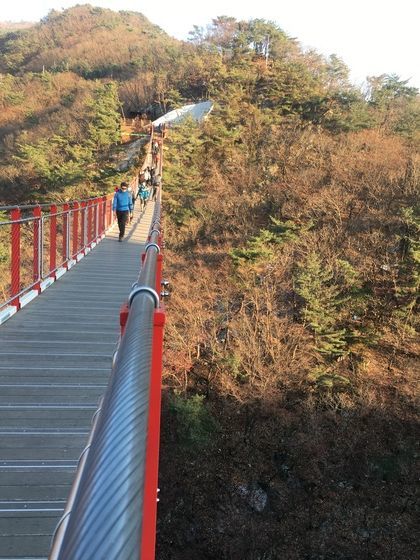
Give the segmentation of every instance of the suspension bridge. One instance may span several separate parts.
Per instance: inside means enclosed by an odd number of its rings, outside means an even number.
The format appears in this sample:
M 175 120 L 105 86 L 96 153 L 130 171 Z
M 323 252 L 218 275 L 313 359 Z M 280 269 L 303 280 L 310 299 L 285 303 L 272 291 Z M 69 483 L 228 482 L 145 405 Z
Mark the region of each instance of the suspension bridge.
M 65 204 L 1 208 L 0 246 L 8 248 L 8 255 L 1 260 L 0 342 L 0 559 L 106 560 L 154 559 L 155 547 L 163 329 L 165 316 L 161 298 L 162 246 L 160 188 L 156 201 L 149 200 L 144 210 L 136 203 L 133 219 L 123 243 L 119 243 L 112 210 L 112 195 Z M 158 138 L 161 170 L 162 139 Z M 152 156 L 149 150 L 144 167 Z

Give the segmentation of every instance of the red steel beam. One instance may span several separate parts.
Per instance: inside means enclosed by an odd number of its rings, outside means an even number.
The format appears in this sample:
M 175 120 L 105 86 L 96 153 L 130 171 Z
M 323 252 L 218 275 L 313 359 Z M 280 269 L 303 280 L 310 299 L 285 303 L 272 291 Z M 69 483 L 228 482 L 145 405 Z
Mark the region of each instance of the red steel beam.
M 143 507 L 143 516 L 140 560 L 154 560 L 155 556 L 156 536 L 157 504 L 160 431 L 162 362 L 164 325 L 165 321 L 165 313 L 162 307 L 155 310 L 154 315 L 152 356 L 151 379 L 150 386 L 148 428 L 147 439 L 145 473 Z

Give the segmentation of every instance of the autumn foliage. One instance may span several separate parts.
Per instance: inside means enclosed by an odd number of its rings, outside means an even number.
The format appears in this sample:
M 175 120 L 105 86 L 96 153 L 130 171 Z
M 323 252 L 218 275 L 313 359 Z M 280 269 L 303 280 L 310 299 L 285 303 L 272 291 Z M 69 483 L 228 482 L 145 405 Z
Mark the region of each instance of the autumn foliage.
M 202 125 L 191 122 L 171 129 L 164 146 L 165 273 L 172 285 L 165 342 L 164 399 L 157 557 L 161 560 L 415 559 L 415 494 L 418 423 L 416 372 L 418 368 L 419 208 L 419 106 L 417 90 L 394 74 L 368 78 L 364 92 L 349 83 L 347 66 L 335 55 L 328 58 L 304 50 L 274 24 L 259 19 L 241 23 L 230 17 L 217 17 L 206 29 L 194 28 L 189 43 L 176 42 L 137 14 L 80 6 L 62 13 L 53 12 L 40 26 L 1 37 L 1 148 L 0 183 L 7 196 L 53 196 L 76 183 L 75 192 L 107 188 L 113 179 L 112 157 L 119 144 L 119 117 L 129 112 L 148 113 L 152 118 L 185 102 L 212 98 L 214 110 Z M 88 36 L 75 42 L 78 29 L 88 30 L 98 41 L 93 49 Z M 127 41 L 114 41 L 122 29 Z M 31 39 L 40 48 L 32 52 Z
M 199 129 L 190 124 L 172 131 L 166 144 L 165 190 L 166 228 L 166 272 L 174 287 L 169 305 L 164 378 L 167 386 L 163 436 L 161 490 L 159 558 L 293 559 L 310 558 L 414 558 L 414 492 L 416 461 L 416 368 L 418 353 L 418 297 L 419 275 L 418 155 L 413 141 L 384 129 L 371 105 L 364 106 L 370 114 L 370 126 L 332 125 L 331 115 L 312 119 L 297 106 L 286 113 L 269 98 L 259 106 L 259 81 L 250 77 L 252 62 L 240 71 L 234 62 L 231 69 L 237 80 L 223 90 L 210 119 Z M 194 443 L 185 428 L 202 431 L 202 414 L 209 414 L 215 424 L 205 439 Z M 194 404 L 195 415 L 178 412 L 183 403 L 187 410 Z

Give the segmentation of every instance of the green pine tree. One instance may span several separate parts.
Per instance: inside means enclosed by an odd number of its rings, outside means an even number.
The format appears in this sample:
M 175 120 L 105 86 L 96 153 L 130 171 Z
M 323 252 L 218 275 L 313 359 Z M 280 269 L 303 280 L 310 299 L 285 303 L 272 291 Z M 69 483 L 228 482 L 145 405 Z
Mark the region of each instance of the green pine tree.
M 96 88 L 93 98 L 89 103 L 89 107 L 91 112 L 91 119 L 88 127 L 89 133 L 89 142 L 95 151 L 101 151 L 108 148 L 114 143 L 119 142 L 121 138 L 120 123 L 120 115 L 119 111 L 120 103 L 118 96 L 117 85 L 112 82 L 106 84 L 100 85 Z
M 310 253 L 303 265 L 299 267 L 296 277 L 296 292 L 304 299 L 304 306 L 302 312 L 304 320 L 308 323 L 315 335 L 315 348 L 319 353 L 328 358 L 333 359 L 344 355 L 347 350 L 346 329 L 339 327 L 340 308 L 346 300 L 339 287 L 334 281 L 333 271 L 328 267 L 324 266 L 319 256 L 315 253 Z
M 394 314 L 398 324 L 403 326 L 405 331 L 411 334 L 415 334 L 416 329 L 419 325 L 418 318 L 416 311 L 418 304 L 420 285 L 420 207 L 413 208 L 409 207 L 402 209 L 402 214 L 405 232 L 400 239 L 400 244 L 402 252 L 402 259 L 400 264 L 396 286 L 396 294 L 398 303 L 398 307 Z

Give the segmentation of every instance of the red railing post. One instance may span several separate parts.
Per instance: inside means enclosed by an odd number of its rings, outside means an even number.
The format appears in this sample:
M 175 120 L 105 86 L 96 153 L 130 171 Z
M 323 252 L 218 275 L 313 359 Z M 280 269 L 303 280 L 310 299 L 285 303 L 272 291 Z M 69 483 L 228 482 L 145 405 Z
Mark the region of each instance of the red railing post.
M 97 202 L 97 236 L 98 240 L 101 235 L 102 231 L 102 197 L 98 197 Z
M 87 244 L 86 241 L 86 210 L 87 204 L 85 201 L 81 202 L 81 248 L 85 254 L 85 248 Z
M 163 339 L 165 316 L 164 308 L 159 308 L 154 313 L 152 359 L 150 386 L 149 407 L 144 489 L 144 490 L 140 560 L 155 560 L 156 533 L 157 505 L 160 431 L 161 396 L 161 388 Z
M 33 279 L 36 283 L 34 287 L 40 294 L 40 290 L 41 292 L 40 283 L 42 266 L 41 262 L 41 258 L 42 252 L 40 248 L 42 240 L 41 239 L 41 222 L 42 218 L 41 207 L 39 206 L 33 209 L 34 224 L 33 247 Z
M 50 267 L 49 272 L 51 276 L 55 276 L 56 264 L 57 242 L 57 206 L 53 204 L 50 208 Z
M 98 233 L 98 199 L 96 199 L 92 201 L 93 207 L 93 236 L 92 241 L 97 241 Z
M 101 209 L 102 211 L 102 197 L 98 197 L 97 202 L 97 226 L 96 231 L 97 241 L 101 235 L 101 230 L 102 214 Z
M 113 224 L 114 220 L 113 205 L 113 204 L 115 194 L 110 196 L 109 217 L 109 225 Z
M 63 256 L 63 264 L 67 269 L 67 264 L 70 257 L 69 244 L 68 229 L 69 223 L 69 211 L 70 207 L 69 203 L 63 203 L 63 242 L 62 246 Z
M 106 195 L 102 197 L 102 220 L 101 235 L 104 234 L 107 228 L 106 220 L 107 212 L 106 213 L 107 205 L 107 197 Z
M 87 203 L 87 241 L 86 245 L 90 247 L 90 245 L 92 241 L 92 202 L 90 199 Z
M 79 247 L 78 238 L 79 230 L 78 226 L 79 222 L 79 204 L 76 200 L 74 203 L 73 201 L 73 229 L 72 233 L 73 237 L 72 242 L 72 258 L 75 259 L 78 252 Z
M 11 209 L 11 219 L 12 223 L 11 228 L 11 296 L 13 297 L 18 295 L 20 291 L 20 226 L 21 212 L 19 208 Z M 17 297 L 11 301 L 11 304 L 19 308 L 19 297 Z

